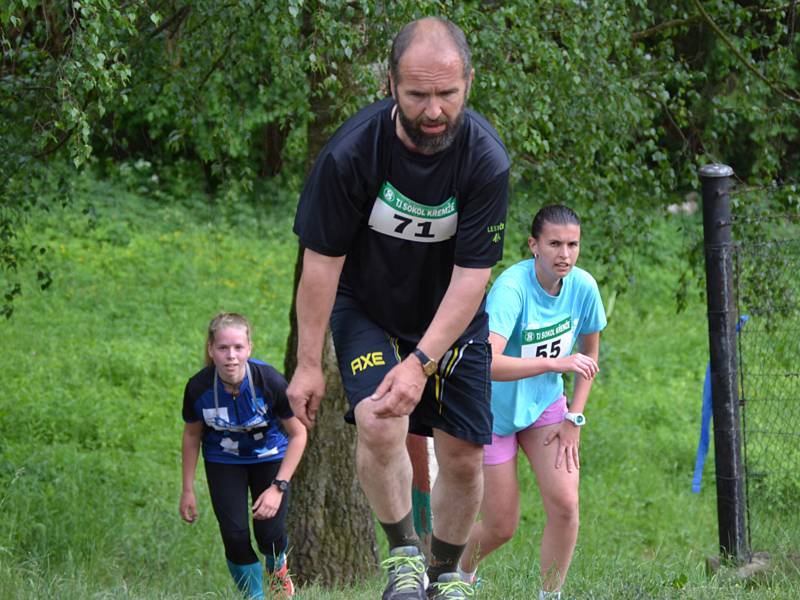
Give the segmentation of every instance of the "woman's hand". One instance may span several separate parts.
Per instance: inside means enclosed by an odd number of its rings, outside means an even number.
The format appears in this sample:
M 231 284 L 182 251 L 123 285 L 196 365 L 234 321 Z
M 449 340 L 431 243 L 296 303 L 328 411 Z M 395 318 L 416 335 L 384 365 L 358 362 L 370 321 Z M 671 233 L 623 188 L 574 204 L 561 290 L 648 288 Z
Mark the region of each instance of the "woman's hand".
M 598 364 L 592 357 L 579 353 L 575 353 L 555 359 L 556 371 L 561 373 L 572 372 L 576 373 L 588 380 L 592 380 L 599 370 Z
M 274 485 L 270 485 L 257 499 L 253 506 L 253 518 L 261 520 L 270 519 L 276 515 L 283 499 L 283 493 Z
M 558 450 L 556 454 L 555 468 L 558 469 L 565 463 L 568 472 L 572 472 L 573 468 L 577 470 L 580 469 L 579 458 L 580 428 L 572 424 L 570 421 L 564 420 L 559 427 L 555 428 L 546 438 L 544 444 L 548 445 L 557 439 L 558 446 Z
M 192 523 L 196 521 L 199 515 L 198 514 L 195 495 L 193 491 L 183 491 L 181 497 L 179 510 L 181 518 L 188 523 Z

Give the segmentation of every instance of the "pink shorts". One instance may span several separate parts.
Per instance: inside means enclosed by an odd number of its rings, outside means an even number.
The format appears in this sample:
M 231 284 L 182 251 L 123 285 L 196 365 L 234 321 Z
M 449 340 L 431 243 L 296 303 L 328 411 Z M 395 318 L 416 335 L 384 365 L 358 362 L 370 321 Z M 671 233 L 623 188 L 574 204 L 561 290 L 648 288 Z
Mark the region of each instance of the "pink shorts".
M 484 465 L 496 465 L 504 463 L 511 460 L 516 457 L 518 446 L 518 441 L 517 436 L 522 432 L 517 432 L 507 436 L 499 436 L 493 433 L 492 436 L 492 444 L 484 446 Z M 566 397 L 562 395 L 544 410 L 537 420 L 525 430 L 532 428 L 537 428 L 562 422 L 567 411 L 566 401 Z

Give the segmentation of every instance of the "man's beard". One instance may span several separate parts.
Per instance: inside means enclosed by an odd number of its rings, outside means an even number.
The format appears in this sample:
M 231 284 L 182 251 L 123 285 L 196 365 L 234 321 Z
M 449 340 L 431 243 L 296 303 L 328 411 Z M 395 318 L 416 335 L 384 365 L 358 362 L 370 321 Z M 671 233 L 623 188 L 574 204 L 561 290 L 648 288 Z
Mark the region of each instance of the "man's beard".
M 459 132 L 464 119 L 465 105 L 452 122 L 445 117 L 435 121 L 431 121 L 425 118 L 424 114 L 414 121 L 408 118 L 398 102 L 397 107 L 399 119 L 405 133 L 420 153 L 428 155 L 437 153 L 449 147 L 455 139 Z M 438 134 L 429 134 L 422 130 L 422 123 L 429 124 L 445 124 L 445 130 Z

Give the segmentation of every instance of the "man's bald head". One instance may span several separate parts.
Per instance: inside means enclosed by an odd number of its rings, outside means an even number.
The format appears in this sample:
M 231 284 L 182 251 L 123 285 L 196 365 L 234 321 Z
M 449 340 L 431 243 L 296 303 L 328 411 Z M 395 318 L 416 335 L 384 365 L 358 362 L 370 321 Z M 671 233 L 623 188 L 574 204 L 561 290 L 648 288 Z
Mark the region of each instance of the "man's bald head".
M 449 47 L 457 52 L 462 62 L 464 79 L 469 80 L 472 69 L 471 54 L 465 35 L 460 28 L 445 18 L 439 17 L 426 17 L 411 22 L 404 26 L 396 36 L 393 42 L 389 62 L 389 67 L 392 78 L 396 85 L 400 81 L 399 64 L 404 54 L 413 43 L 425 43 L 432 46 Z

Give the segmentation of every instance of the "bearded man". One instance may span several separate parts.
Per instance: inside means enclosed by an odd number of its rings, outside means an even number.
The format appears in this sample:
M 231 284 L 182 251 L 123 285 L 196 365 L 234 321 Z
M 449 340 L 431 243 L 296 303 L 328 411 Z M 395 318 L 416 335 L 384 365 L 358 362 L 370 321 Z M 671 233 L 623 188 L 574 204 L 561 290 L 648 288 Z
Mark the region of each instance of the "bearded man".
M 501 140 L 485 119 L 466 106 L 474 74 L 465 35 L 456 25 L 442 18 L 430 17 L 409 23 L 395 36 L 389 61 L 390 97 L 364 108 L 340 127 L 319 155 L 299 200 L 294 229 L 305 252 L 296 303 L 298 323 L 297 368 L 287 391 L 293 412 L 310 428 L 325 391 L 321 358 L 326 327 L 330 321 L 338 363 L 351 408 L 344 418 L 357 426 L 357 469 L 360 483 L 389 541 L 388 581 L 383 600 L 468 597 L 473 592 L 455 572 L 482 497 L 482 445 L 491 443 L 490 368 L 485 292 L 492 266 L 502 257 L 510 162 Z M 433 525 L 430 565 L 420 550 L 412 515 L 412 469 L 405 442 L 409 432 L 433 437 L 440 472 L 431 494 Z

